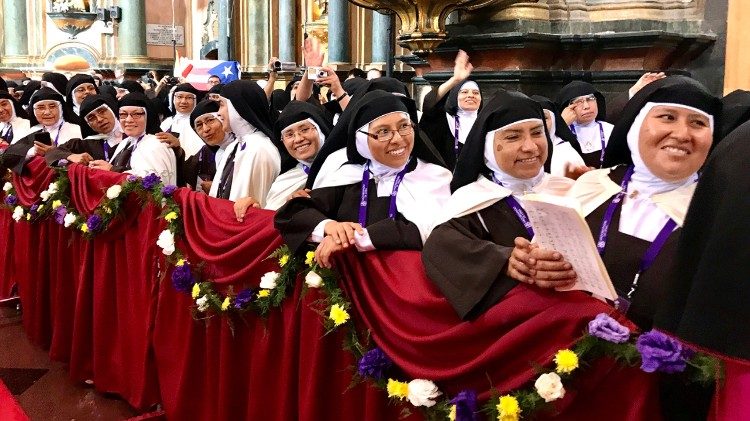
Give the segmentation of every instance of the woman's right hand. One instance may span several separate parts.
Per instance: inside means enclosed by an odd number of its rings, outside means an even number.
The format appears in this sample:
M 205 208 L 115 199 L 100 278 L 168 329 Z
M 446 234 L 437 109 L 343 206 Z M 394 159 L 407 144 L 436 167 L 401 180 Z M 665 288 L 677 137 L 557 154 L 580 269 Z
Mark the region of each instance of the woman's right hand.
M 324 233 L 332 238 L 334 242 L 344 248 L 348 248 L 351 243 L 351 245 L 355 244 L 355 231 L 361 235 L 364 234 L 363 228 L 359 223 L 330 221 L 324 226 Z
M 345 245 L 340 244 L 335 241 L 332 236 L 326 236 L 316 249 L 315 254 L 315 260 L 321 267 L 330 269 L 332 266 L 331 257 L 336 253 L 340 252 L 344 249 Z
M 527 239 L 518 236 L 515 240 L 514 249 L 509 260 L 506 274 L 510 277 L 524 283 L 536 285 L 542 288 L 564 288 L 572 286 L 576 281 L 577 276 L 570 263 L 566 261 L 560 253 L 556 251 L 542 248 L 535 244 L 531 244 Z
M 561 113 L 561 116 L 565 122 L 568 126 L 572 124 L 576 119 L 576 106 L 571 104 L 563 109 Z

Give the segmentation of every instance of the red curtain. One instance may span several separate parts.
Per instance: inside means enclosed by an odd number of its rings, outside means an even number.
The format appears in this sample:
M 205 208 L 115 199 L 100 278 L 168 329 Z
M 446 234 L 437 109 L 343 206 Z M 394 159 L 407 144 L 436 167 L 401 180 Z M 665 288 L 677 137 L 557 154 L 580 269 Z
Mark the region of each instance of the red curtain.
M 0 212 L 1 236 L 14 239 L 0 267 L 0 274 L 12 273 L 20 285 L 26 331 L 36 344 L 50 347 L 50 357 L 69 363 L 71 375 L 76 380 L 92 379 L 99 390 L 116 393 L 141 410 L 161 401 L 169 419 L 358 420 L 398 419 L 402 408 L 388 404 L 386 394 L 363 383 L 350 387 L 355 360 L 342 347 L 343 331 L 327 335 L 319 315 L 308 305 L 320 297 L 318 291 L 309 291 L 303 298 L 299 281 L 282 307 L 261 320 L 251 312 L 230 321 L 219 317 L 195 321 L 190 313 L 191 297 L 173 289 L 162 253 L 155 243 L 162 226 L 158 219 L 159 209 L 129 200 L 122 218 L 93 240 L 86 240 L 50 220 L 35 224 L 10 222 L 10 212 Z M 342 286 L 354 305 L 353 317 L 400 368 L 405 379 L 422 378 L 433 380 L 449 395 L 470 387 L 486 399 L 492 386 L 502 392 L 527 384 L 535 378 L 534 364 L 546 365 L 558 349 L 568 347 L 581 335 L 588 321 L 609 307 L 581 293 L 550 293 L 519 285 L 502 302 L 473 322 L 462 322 L 425 275 L 417 252 L 346 253 L 336 259 Z M 182 246 L 193 263 L 205 262 L 204 271 L 221 289 L 255 287 L 264 273 L 279 267 L 265 258 L 282 243 L 272 226 L 273 213 L 255 209 L 243 224 L 235 221 L 230 202 L 180 189 L 175 195 L 186 228 Z M 561 419 L 659 419 L 654 379 L 635 369 L 623 369 L 606 359 L 585 370 L 556 408 Z M 76 209 L 88 214 L 95 208 L 108 186 L 121 180 L 123 176 L 70 165 L 71 197 Z M 30 163 L 31 175 L 15 180 L 21 202 L 29 206 L 54 176 L 37 160 Z

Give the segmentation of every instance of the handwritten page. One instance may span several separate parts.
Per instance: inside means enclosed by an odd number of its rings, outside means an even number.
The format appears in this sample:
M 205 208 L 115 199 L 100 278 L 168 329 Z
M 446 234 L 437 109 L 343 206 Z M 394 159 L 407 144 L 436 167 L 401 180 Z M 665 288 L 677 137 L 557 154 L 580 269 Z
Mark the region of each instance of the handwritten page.
M 542 247 L 559 251 L 573 267 L 577 274 L 577 283 L 563 290 L 583 290 L 612 301 L 616 300 L 617 294 L 606 269 L 597 250 L 596 245 L 589 228 L 581 213 L 579 205 L 575 200 L 563 197 L 540 194 L 530 194 L 523 197 L 523 204 L 534 230 L 535 235 L 533 242 L 538 244 Z

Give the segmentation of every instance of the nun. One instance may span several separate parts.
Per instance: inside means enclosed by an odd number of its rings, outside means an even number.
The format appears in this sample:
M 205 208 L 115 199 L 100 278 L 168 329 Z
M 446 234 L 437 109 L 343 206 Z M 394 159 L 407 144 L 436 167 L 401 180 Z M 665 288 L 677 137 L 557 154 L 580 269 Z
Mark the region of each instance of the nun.
M 62 145 L 72 138 L 82 138 L 81 129 L 78 125 L 65 121 L 64 116 L 64 100 L 61 94 L 48 87 L 43 87 L 34 93 L 31 98 L 29 103 L 29 107 L 33 112 L 29 114 L 31 126 L 30 133 L 41 132 L 49 133 L 51 145 L 46 145 L 35 141 L 35 148 L 37 155 L 44 155 L 48 149 Z
M 186 157 L 190 157 L 196 154 L 205 146 L 203 141 L 193 129 L 190 123 L 190 116 L 196 105 L 202 99 L 203 93 L 195 88 L 189 83 L 184 83 L 177 86 L 171 94 L 171 103 L 175 114 L 164 119 L 161 124 L 162 133 L 156 134 L 159 139 L 172 145 L 177 144 L 184 149 Z
M 582 156 L 587 166 L 595 168 L 602 168 L 606 147 L 613 128 L 613 124 L 603 121 L 606 115 L 606 105 L 604 96 L 590 84 L 582 81 L 573 81 L 565 86 L 559 91 L 556 102 L 566 123 L 577 138 L 581 149 Z
M 306 102 L 292 101 L 285 108 L 279 116 L 274 126 L 274 137 L 277 143 L 283 144 L 284 148 L 294 161 L 294 166 L 279 176 L 272 185 L 267 196 L 265 209 L 276 210 L 283 206 L 293 193 L 304 188 L 311 165 L 332 128 L 330 123 L 326 118 L 323 110 L 316 106 Z
M 29 132 L 30 126 L 30 122 L 26 117 L 26 113 L 21 106 L 10 93 L 4 91 L 0 91 L 0 146 L 6 147 L 19 139 Z
M 561 116 L 557 111 L 557 108 L 551 100 L 543 96 L 535 95 L 530 97 L 538 102 L 543 108 L 545 119 L 545 124 L 553 146 L 550 169 L 550 174 L 557 176 L 562 176 L 575 179 L 583 173 L 589 170 L 581 156 L 581 151 L 580 146 L 576 137 L 570 130 Z
M 99 94 L 95 79 L 91 76 L 86 74 L 75 74 L 68 82 L 66 86 L 66 105 L 68 108 L 70 119 L 81 117 L 81 106 L 83 101 L 87 96 Z
M 235 202 L 235 212 L 238 219 L 243 218 L 248 207 L 263 207 L 272 183 L 280 173 L 282 162 L 280 152 L 271 140 L 273 134 L 267 99 L 265 93 L 255 82 L 243 80 L 231 82 L 223 87 L 221 92 L 219 112 L 226 132 L 231 132 L 235 138 L 217 165 L 216 172 L 218 177 L 211 185 L 210 196 L 231 200 Z
M 424 101 L 424 112 L 420 121 L 420 127 L 429 137 L 450 169 L 455 168 L 456 161 L 466 141 L 468 134 L 477 118 L 478 112 L 482 104 L 482 96 L 478 84 L 469 78 L 473 67 L 469 61 L 468 55 L 463 51 L 459 51 L 455 64 L 453 75 L 435 91 L 428 94 Z
M 657 308 L 671 294 L 665 281 L 674 262 L 679 235 L 698 179 L 698 174 L 713 144 L 722 103 L 697 81 L 683 76 L 670 76 L 645 86 L 629 101 L 612 133 L 604 161 L 605 169 L 590 171 L 579 178 L 570 193 L 579 201 L 600 254 L 618 295 L 616 307 L 643 330 L 651 328 Z
M 142 93 L 128 93 L 119 102 L 118 118 L 125 138 L 118 145 L 110 161 L 96 160 L 89 163 L 90 167 L 94 168 L 127 173 L 142 177 L 154 173 L 161 177 L 163 184 L 175 185 L 177 181 L 177 168 L 175 154 L 168 146 L 162 143 L 153 135 L 159 131 L 158 115 L 151 109 L 151 104 L 148 98 Z
M 93 94 L 86 97 L 81 104 L 79 108 L 80 115 L 87 125 L 95 134 L 82 139 L 73 138 L 64 144 L 49 151 L 45 155 L 45 159 L 49 165 L 53 166 L 58 164 L 61 159 L 85 165 L 94 160 L 103 160 L 109 162 L 122 139 L 123 132 L 118 119 L 118 109 L 117 102 L 108 95 Z
M 318 243 L 315 259 L 324 267 L 331 267 L 331 256 L 353 246 L 359 251 L 382 249 L 421 249 L 432 225 L 435 210 L 441 208 L 449 196 L 450 172 L 442 166 L 442 160 L 424 140 L 416 124 L 416 106 L 411 99 L 376 90 L 365 95 L 354 105 L 348 130 L 347 163 L 321 181 L 320 187 L 311 191 L 310 196 L 293 198 L 278 210 L 274 221 L 284 240 L 293 252 L 299 252 L 306 242 Z
M 220 107 L 218 102 L 210 100 L 203 100 L 197 104 L 190 115 L 190 123 L 194 130 L 201 138 L 204 145 L 197 153 L 186 160 L 184 172 L 188 186 L 197 191 L 201 191 L 208 194 L 210 191 L 211 185 L 216 173 L 216 163 L 220 161 L 225 153 L 227 148 L 234 140 L 234 135 L 224 131 L 222 119 L 218 112 Z
M 566 194 L 574 182 L 568 178 L 552 176 L 545 171 L 549 164 L 552 145 L 545 128 L 543 110 L 537 102 L 518 92 L 500 91 L 481 111 L 458 160 L 451 185 L 452 195 L 442 214 L 436 221 L 441 223 L 435 228 L 425 244 L 422 259 L 427 274 L 443 293 L 461 319 L 474 319 L 501 300 L 504 295 L 521 281 L 542 288 L 565 287 L 574 284 L 576 277 L 571 265 L 557 252 L 540 248 L 529 243 L 534 234 L 520 199 L 527 193 Z

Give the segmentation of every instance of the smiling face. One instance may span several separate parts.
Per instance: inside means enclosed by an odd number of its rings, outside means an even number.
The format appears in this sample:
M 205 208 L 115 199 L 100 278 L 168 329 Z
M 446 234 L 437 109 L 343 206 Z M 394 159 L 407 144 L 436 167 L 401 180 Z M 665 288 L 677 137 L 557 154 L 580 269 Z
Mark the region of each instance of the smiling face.
M 115 127 L 115 117 L 112 111 L 108 107 L 103 105 L 95 109 L 87 114 L 84 119 L 89 126 L 98 133 L 103 134 L 109 134 Z
M 96 88 L 94 84 L 90 83 L 82 83 L 76 87 L 73 91 L 73 95 L 76 103 L 80 105 L 87 96 L 96 94 Z
M 481 94 L 480 90 L 472 86 L 466 86 L 461 89 L 458 94 L 458 104 L 461 109 L 465 111 L 474 111 L 478 110 L 481 102 Z
M 225 133 L 223 125 L 220 119 L 209 113 L 210 114 L 204 114 L 195 119 L 195 123 L 194 127 L 196 132 L 207 145 L 211 146 L 220 146 L 225 137 Z
M 60 103 L 53 100 L 43 100 L 34 104 L 33 109 L 35 117 L 40 124 L 47 126 L 51 126 L 57 123 L 61 117 Z
M 648 168 L 654 175 L 666 181 L 674 182 L 683 180 L 700 169 L 706 159 L 712 143 L 712 130 L 707 116 L 694 110 L 676 106 L 656 106 L 648 112 L 640 129 L 638 145 L 641 157 Z
M 196 97 L 193 93 L 179 91 L 174 94 L 174 103 L 176 111 L 185 114 L 189 114 L 195 108 L 196 102 Z
M 520 179 L 528 179 L 538 175 L 547 158 L 548 150 L 547 141 L 542 121 L 536 120 L 517 123 L 495 133 L 493 149 L 498 167 L 507 174 Z
M 402 113 L 392 113 L 373 120 L 369 125 L 368 132 L 379 137 L 376 141 L 372 136 L 368 135 L 368 146 L 374 160 L 382 164 L 392 168 L 399 168 L 406 164 L 410 156 L 414 146 L 414 131 L 411 120 Z M 391 133 L 393 136 L 390 140 L 384 141 L 382 137 L 388 137 Z M 399 130 L 405 134 L 401 134 Z
M 8 99 L 0 99 L 0 123 L 6 123 L 10 121 L 13 115 L 13 106 L 12 102 Z
M 284 145 L 291 156 L 297 160 L 302 161 L 312 161 L 318 153 L 320 146 L 320 137 L 317 128 L 307 120 L 303 120 L 288 127 L 282 131 L 281 135 Z
M 122 106 L 119 111 L 119 120 L 124 133 L 128 136 L 135 137 L 141 136 L 146 131 L 146 112 L 142 107 L 134 106 Z

